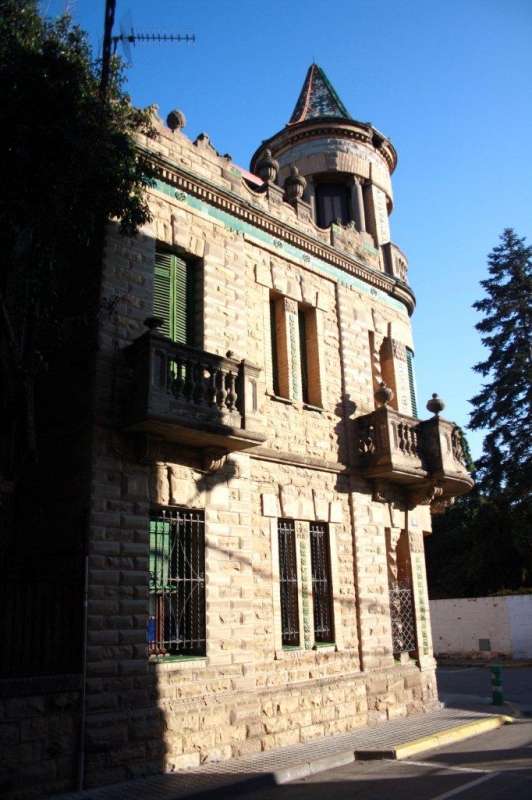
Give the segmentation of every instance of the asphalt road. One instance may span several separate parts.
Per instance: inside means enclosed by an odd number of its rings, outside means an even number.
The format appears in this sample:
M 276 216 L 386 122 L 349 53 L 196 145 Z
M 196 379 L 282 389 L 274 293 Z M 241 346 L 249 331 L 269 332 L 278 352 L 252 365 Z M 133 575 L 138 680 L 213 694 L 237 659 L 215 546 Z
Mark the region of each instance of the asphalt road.
M 492 695 L 491 670 L 486 667 L 448 666 L 450 667 L 437 667 L 437 680 L 440 699 L 445 701 L 458 700 L 465 697 L 474 698 L 480 698 L 490 704 Z M 525 714 L 532 711 L 532 668 L 516 668 L 502 666 L 502 687 L 504 699 L 513 703 L 522 708 Z

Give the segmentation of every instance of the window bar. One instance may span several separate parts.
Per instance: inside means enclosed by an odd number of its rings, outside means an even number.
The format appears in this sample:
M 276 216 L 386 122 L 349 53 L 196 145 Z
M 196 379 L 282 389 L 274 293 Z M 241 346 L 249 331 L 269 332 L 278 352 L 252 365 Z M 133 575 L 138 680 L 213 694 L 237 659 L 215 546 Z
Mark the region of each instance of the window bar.
M 282 646 L 300 646 L 298 594 L 296 544 L 294 522 L 280 519 L 278 526 L 280 573 L 281 610 L 282 624 Z
M 398 655 L 402 652 L 412 652 L 417 648 L 416 638 L 414 608 L 411 583 L 408 579 L 400 581 L 390 581 L 389 586 L 390 607 L 392 630 L 393 655 Z
M 151 514 L 150 527 L 150 592 L 149 653 L 153 655 L 204 654 L 206 640 L 205 619 L 204 524 L 203 512 L 165 509 Z
M 314 607 L 314 627 L 315 641 L 322 643 L 332 643 L 334 639 L 332 604 L 332 594 L 330 562 L 330 552 L 328 530 L 326 524 L 310 523 L 313 603 Z

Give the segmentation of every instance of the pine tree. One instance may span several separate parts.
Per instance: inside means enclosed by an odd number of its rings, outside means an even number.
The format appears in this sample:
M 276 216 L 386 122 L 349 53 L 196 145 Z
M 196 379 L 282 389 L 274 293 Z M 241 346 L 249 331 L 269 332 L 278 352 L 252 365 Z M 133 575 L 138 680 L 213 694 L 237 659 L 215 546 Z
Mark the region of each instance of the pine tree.
M 473 368 L 489 380 L 471 401 L 473 408 L 469 428 L 486 430 L 481 458 L 475 463 L 475 488 L 459 499 L 440 516 L 434 518 L 433 535 L 425 542 L 430 597 L 470 597 L 490 594 L 503 590 L 520 590 L 532 586 L 532 504 L 530 494 L 532 479 L 532 249 L 510 229 L 502 233 L 501 242 L 488 257 L 489 277 L 481 282 L 487 296 L 473 305 L 485 315 L 476 326 L 489 353 L 488 357 Z
M 487 296 L 473 304 L 485 316 L 476 326 L 489 353 L 488 357 L 474 367 L 475 371 L 490 379 L 470 402 L 474 406 L 469 425 L 472 430 L 487 429 L 483 444 L 483 454 L 476 464 L 483 489 L 500 502 L 510 505 L 529 503 L 532 480 L 532 247 L 525 245 L 525 239 L 518 238 L 512 229 L 506 229 L 501 236 L 501 244 L 493 249 L 488 258 L 488 270 L 490 277 L 480 282 Z

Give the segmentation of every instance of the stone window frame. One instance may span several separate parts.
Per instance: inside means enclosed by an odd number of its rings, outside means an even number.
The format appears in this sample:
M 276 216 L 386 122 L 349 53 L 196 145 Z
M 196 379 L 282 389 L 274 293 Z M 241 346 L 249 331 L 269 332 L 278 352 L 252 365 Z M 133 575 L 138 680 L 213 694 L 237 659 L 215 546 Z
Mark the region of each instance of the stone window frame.
M 149 601 L 148 628 L 148 657 L 151 664 L 176 664 L 183 661 L 194 661 L 206 659 L 207 635 L 206 604 L 206 572 L 205 513 L 203 509 L 172 506 L 159 507 L 150 510 Z M 175 537 L 181 530 L 184 535 L 182 541 Z M 182 625 L 183 635 L 176 629 Z
M 270 519 L 270 531 L 271 539 L 274 639 L 274 660 L 300 658 L 303 653 L 315 653 L 319 650 L 328 649 L 341 652 L 344 648 L 343 633 L 341 623 L 341 605 L 339 595 L 339 571 L 336 534 L 336 524 L 329 522 L 322 522 L 327 528 L 329 544 L 329 561 L 331 592 L 331 608 L 334 642 L 317 642 L 314 635 L 314 599 L 312 589 L 310 521 L 276 517 Z M 298 603 L 300 641 L 299 646 L 283 647 L 282 636 L 282 618 L 280 582 L 279 538 L 278 533 L 280 520 L 293 522 L 295 527 Z
M 323 378 L 323 356 L 320 345 L 323 341 L 322 329 L 323 325 L 321 310 L 312 305 L 300 302 L 272 291 L 269 296 L 270 310 L 269 324 L 270 330 L 271 367 L 270 384 L 273 396 L 283 401 L 300 403 L 305 407 L 322 410 L 325 405 L 325 382 Z

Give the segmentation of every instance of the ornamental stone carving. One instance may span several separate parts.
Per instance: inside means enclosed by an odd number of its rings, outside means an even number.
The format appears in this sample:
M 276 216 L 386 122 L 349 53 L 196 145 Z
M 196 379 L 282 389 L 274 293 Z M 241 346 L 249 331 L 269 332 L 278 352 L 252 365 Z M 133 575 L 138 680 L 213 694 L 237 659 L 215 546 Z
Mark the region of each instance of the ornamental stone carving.
M 307 184 L 306 179 L 301 175 L 296 167 L 292 167 L 289 175 L 284 182 L 284 187 L 287 200 L 291 203 L 301 199 Z
M 266 183 L 272 183 L 276 180 L 279 169 L 279 163 L 272 156 L 271 150 L 267 149 L 262 157 L 258 161 L 256 164 L 256 171 L 260 178 Z

